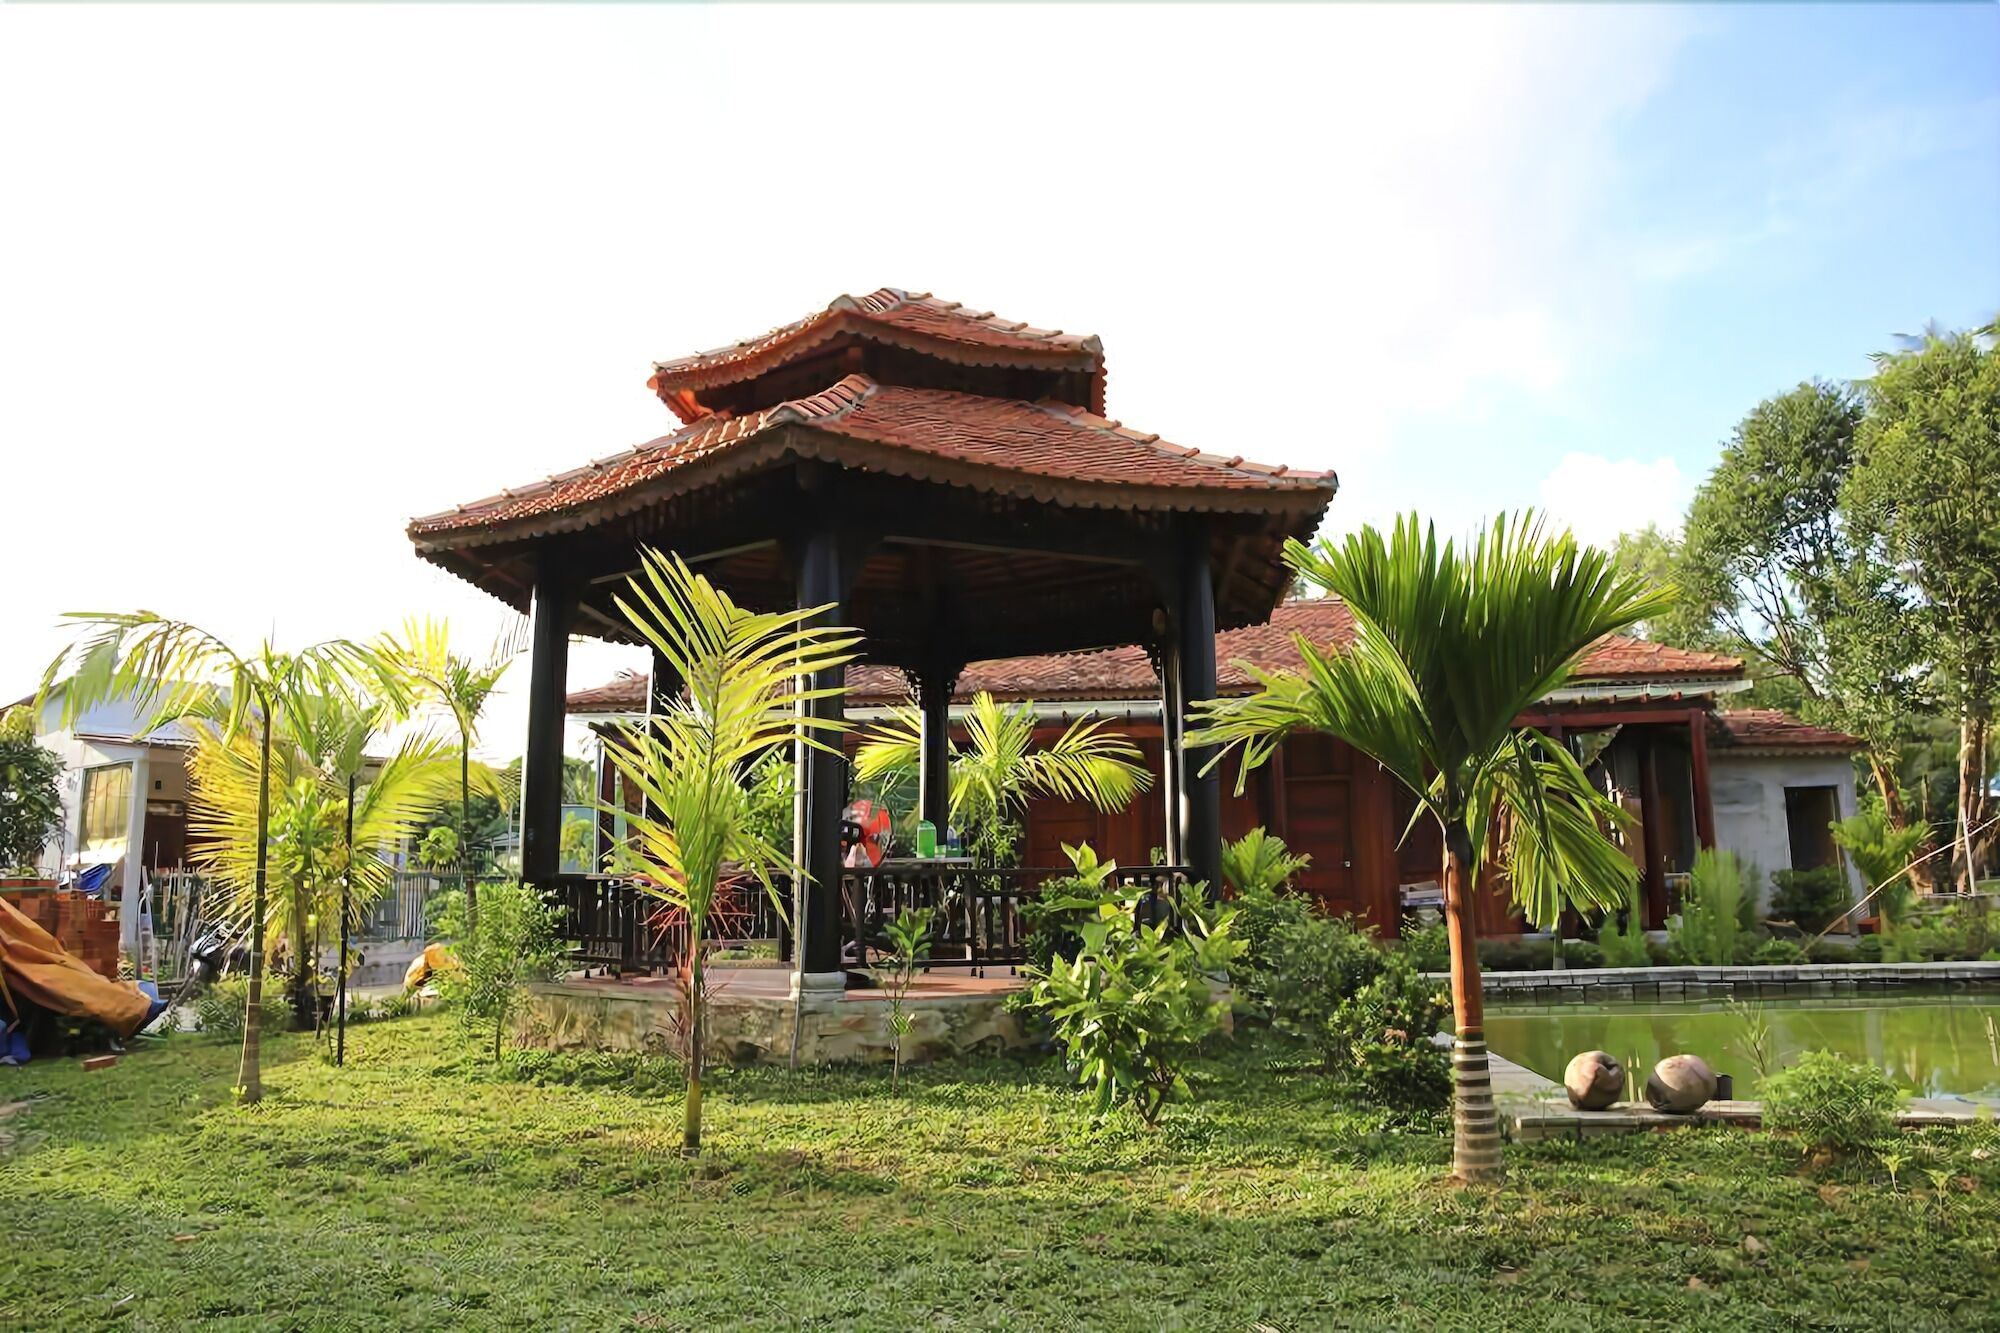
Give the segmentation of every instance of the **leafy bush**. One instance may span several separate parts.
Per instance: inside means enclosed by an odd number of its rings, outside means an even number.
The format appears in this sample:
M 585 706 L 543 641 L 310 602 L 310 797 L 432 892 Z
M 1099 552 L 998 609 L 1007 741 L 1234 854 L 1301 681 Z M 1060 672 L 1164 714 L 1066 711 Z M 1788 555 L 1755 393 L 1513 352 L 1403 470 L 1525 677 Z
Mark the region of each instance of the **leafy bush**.
M 1748 939 L 1744 928 L 1745 908 L 1754 905 L 1753 881 L 1740 860 L 1730 851 L 1705 848 L 1697 854 L 1679 912 L 1668 920 L 1669 949 L 1678 962 L 1699 965 L 1725 965 L 1739 961 L 1739 952 L 1747 947 Z
M 1482 969 L 1494 971 L 1515 971 L 1548 970 L 1553 966 L 1553 944 L 1548 939 L 1534 940 L 1518 937 L 1497 937 L 1479 941 L 1478 950 Z
M 1816 964 L 1843 964 L 1857 962 L 1856 949 L 1847 944 L 1830 940 L 1817 940 L 1807 944 L 1806 950 L 1809 961 Z M 1875 942 L 1879 951 L 1879 941 Z
M 1898 1098 L 1897 1090 L 1882 1071 L 1871 1065 L 1850 1062 L 1824 1050 L 1804 1053 L 1788 1068 L 1766 1078 L 1760 1088 L 1765 1126 L 1797 1135 L 1811 1148 L 1848 1152 L 1865 1146 L 1887 1135 L 1893 1126 L 1892 1112 Z
M 436 974 L 440 989 L 457 1006 L 468 1025 L 491 1022 L 493 1056 L 498 1059 L 505 1030 L 518 1004 L 519 988 L 529 981 L 556 976 L 564 953 L 564 944 L 556 936 L 557 913 L 532 887 L 518 882 L 499 881 L 480 888 L 476 929 L 457 943 L 458 967 L 445 969 Z
M 239 1040 L 243 1035 L 249 990 L 248 978 L 237 976 L 223 979 L 203 989 L 194 999 L 195 1016 L 202 1033 Z M 291 1027 L 292 1010 L 281 990 L 268 984 L 267 980 L 261 1003 L 261 1029 L 267 1033 L 286 1031 Z
M 1884 960 L 1886 943 L 1883 937 L 1879 935 L 1858 936 L 1852 948 L 1850 961 L 1869 964 L 1879 963 Z
M 1290 881 L 1309 864 L 1310 857 L 1289 855 L 1284 843 L 1260 827 L 1222 848 L 1222 877 L 1234 892 L 1231 902 L 1236 911 L 1234 934 L 1246 946 L 1232 973 L 1232 980 L 1261 997 L 1259 978 L 1269 969 L 1271 943 L 1278 933 L 1315 915 L 1310 900 L 1290 890 Z
M 1431 1040 L 1450 1010 L 1446 989 L 1424 979 L 1408 956 L 1396 951 L 1381 951 L 1381 971 L 1334 1010 L 1330 1026 L 1352 1062 L 1354 1080 L 1363 1093 L 1375 1101 L 1403 1111 L 1436 1111 L 1448 1106 L 1451 1094 L 1449 1051 Z
M 1772 937 L 1764 940 L 1751 954 L 1751 961 L 1757 965 L 1770 966 L 1794 966 L 1806 964 L 1809 960 L 1807 949 L 1797 941 L 1780 937 Z
M 40 745 L 34 735 L 32 709 L 20 706 L 0 710 L 0 874 L 19 868 L 32 872 L 44 854 L 48 842 L 62 831 L 61 779 L 64 771 L 63 761 L 54 752 Z
M 1908 874 L 1909 863 L 1924 835 L 1924 825 L 1912 824 L 1898 830 L 1889 826 L 1884 812 L 1879 808 L 1832 823 L 1830 827 L 1835 842 L 1845 849 L 1863 880 L 1862 892 L 1875 891 L 1869 909 L 1893 928 L 1907 918 L 1913 890 Z
M 1649 967 L 1652 962 L 1650 943 L 1643 925 L 1643 913 L 1638 886 L 1635 881 L 1628 894 L 1627 903 L 1621 915 L 1607 914 L 1599 930 L 1597 941 L 1603 956 L 1605 966 L 1615 968 Z
M 1816 933 L 1823 930 L 1843 914 L 1850 901 L 1849 890 L 1843 868 L 1837 864 L 1806 870 L 1782 870 L 1774 872 L 1771 877 L 1775 889 L 1771 901 L 1771 913 L 1776 918 L 1792 921 L 1805 931 Z
M 1325 1072 L 1336 1073 L 1351 1055 L 1347 1036 L 1336 1021 L 1340 1006 L 1383 972 L 1386 952 L 1347 918 L 1314 917 L 1281 928 L 1270 940 L 1268 964 L 1257 984 L 1269 1007 L 1275 1027 L 1303 1040 L 1320 1058 Z
M 1605 953 L 1599 945 L 1585 940 L 1567 940 L 1563 942 L 1562 955 L 1566 967 L 1577 969 L 1595 969 L 1605 966 Z
M 1420 972 L 1446 972 L 1450 966 L 1450 950 L 1448 929 L 1443 922 L 1435 922 L 1427 926 L 1405 933 L 1399 944 Z
M 1178 920 L 1139 925 L 1132 917 L 1138 894 L 1099 904 L 1096 917 L 1073 927 L 1079 944 L 1073 959 L 1057 954 L 1045 965 L 1030 964 L 1023 970 L 1032 982 L 1026 1003 L 1048 1021 L 1080 1083 L 1093 1091 L 1096 1115 L 1101 1121 L 1119 1103 L 1129 1103 L 1147 1125 L 1155 1125 L 1167 1101 L 1190 1096 L 1183 1070 L 1203 1041 L 1220 1028 L 1225 1006 L 1211 995 L 1211 978 L 1223 975 L 1242 946 L 1231 934 L 1232 910 L 1204 908 L 1195 889 L 1175 895 Z
M 1022 944 L 1029 965 L 1046 970 L 1054 961 L 1074 959 L 1082 943 L 1081 926 L 1099 920 L 1105 907 L 1132 903 L 1137 895 L 1112 881 L 1117 869 L 1116 861 L 1100 861 L 1088 843 L 1076 848 L 1064 843 L 1063 850 L 1072 863 L 1074 875 L 1046 880 L 1037 895 L 1022 899 L 1018 910 L 1027 933 Z

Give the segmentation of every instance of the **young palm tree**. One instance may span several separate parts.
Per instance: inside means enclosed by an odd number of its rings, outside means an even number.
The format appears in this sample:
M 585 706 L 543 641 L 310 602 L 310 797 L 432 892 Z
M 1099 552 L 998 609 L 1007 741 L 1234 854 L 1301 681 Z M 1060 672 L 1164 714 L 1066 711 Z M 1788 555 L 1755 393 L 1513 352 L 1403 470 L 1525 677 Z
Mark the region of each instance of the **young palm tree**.
M 803 872 L 760 831 L 751 793 L 751 771 L 769 749 L 796 741 L 828 750 L 823 734 L 844 729 L 844 723 L 807 716 L 800 704 L 840 693 L 843 687 L 816 689 L 801 682 L 850 662 L 859 639 L 851 630 L 811 625 L 828 607 L 768 614 L 747 612 L 675 556 L 644 550 L 640 573 L 629 580 L 629 596 L 616 599 L 620 611 L 686 684 L 683 693 L 647 722 L 622 726 L 607 753 L 646 802 L 644 813 L 625 813 L 629 836 L 618 851 L 617 868 L 634 876 L 639 889 L 684 914 L 688 934 L 682 979 L 688 1005 L 687 1095 L 684 1116 L 683 1152 L 694 1156 L 700 1149 L 705 1031 L 704 956 L 709 915 L 725 882 L 754 877 L 783 915 L 773 874 Z
M 311 1022 L 320 923 L 339 919 L 344 873 L 352 862 L 352 878 L 346 904 L 349 929 L 359 927 L 371 906 L 393 885 L 393 867 L 378 850 L 401 844 L 429 814 L 451 798 L 454 749 L 447 739 L 422 734 L 406 737 L 371 774 L 365 747 L 398 717 L 388 702 L 335 694 L 290 691 L 277 712 L 269 771 L 268 827 L 272 830 L 266 859 L 283 891 L 264 905 L 263 935 L 269 945 L 282 938 L 293 959 L 293 1006 L 301 1024 Z M 266 776 L 261 751 L 242 736 L 211 726 L 198 729 L 191 763 L 191 830 L 197 837 L 196 855 L 228 895 L 221 906 L 224 921 L 250 922 L 257 908 L 258 808 Z M 349 779 L 356 781 L 352 842 L 348 839 L 346 811 Z
M 346 641 L 329 641 L 293 654 L 279 653 L 268 641 L 246 655 L 195 625 L 141 611 L 129 613 L 75 612 L 64 617 L 79 623 L 80 637 L 49 664 L 41 684 L 37 708 L 64 676 L 61 724 L 69 728 L 92 707 L 109 699 L 130 699 L 141 707 L 158 706 L 147 731 L 196 716 L 205 719 L 232 742 L 254 724 L 258 757 L 252 867 L 252 942 L 248 995 L 238 1089 L 245 1103 L 261 1100 L 261 1012 L 269 835 L 271 748 L 274 726 L 287 701 L 302 694 L 338 694 L 355 673 L 370 668 L 370 654 Z
M 1035 748 L 1036 709 L 1032 701 L 1010 707 L 998 704 L 989 692 L 977 692 L 964 719 L 968 743 L 964 748 L 949 742 L 949 817 L 955 825 L 975 831 L 977 841 L 996 863 L 1012 851 L 1020 817 L 1033 795 L 1086 801 L 1101 811 L 1119 811 L 1152 782 L 1136 744 L 1100 719 L 1078 719 L 1048 748 Z M 920 760 L 922 716 L 914 707 L 902 706 L 862 742 L 856 755 L 856 772 L 864 781 L 875 781 L 898 771 L 914 771 Z
M 477 905 L 470 822 L 473 781 L 471 751 L 477 739 L 478 718 L 520 649 L 521 625 L 498 639 L 484 663 L 453 651 L 446 621 L 408 619 L 400 638 L 387 636 L 379 646 L 382 657 L 417 686 L 420 691 L 449 712 L 457 729 L 459 745 L 459 866 L 465 899 L 468 934 L 476 921 Z
M 1321 648 L 1298 638 L 1302 670 L 1255 672 L 1255 694 L 1198 705 L 1188 744 L 1217 746 L 1211 765 L 1240 744 L 1246 770 L 1264 761 L 1289 731 L 1328 731 L 1373 758 L 1409 789 L 1443 831 L 1445 891 L 1455 1017 L 1455 1174 L 1466 1180 L 1496 1180 L 1503 1173 L 1485 1049 L 1474 909 L 1478 878 L 1489 860 L 1507 875 L 1516 901 L 1534 923 L 1553 927 L 1565 903 L 1606 910 L 1622 904 L 1637 872 L 1603 832 L 1623 817 L 1592 788 L 1568 751 L 1513 721 L 1566 680 L 1579 657 L 1599 639 L 1665 609 L 1670 596 L 1618 571 L 1608 554 L 1579 546 L 1571 535 L 1549 536 L 1534 515 L 1498 518 L 1469 549 L 1439 548 L 1433 531 L 1411 514 L 1387 538 L 1370 526 L 1337 545 L 1289 543 L 1285 556 L 1305 581 L 1344 600 L 1355 618 L 1355 639 L 1347 649 Z

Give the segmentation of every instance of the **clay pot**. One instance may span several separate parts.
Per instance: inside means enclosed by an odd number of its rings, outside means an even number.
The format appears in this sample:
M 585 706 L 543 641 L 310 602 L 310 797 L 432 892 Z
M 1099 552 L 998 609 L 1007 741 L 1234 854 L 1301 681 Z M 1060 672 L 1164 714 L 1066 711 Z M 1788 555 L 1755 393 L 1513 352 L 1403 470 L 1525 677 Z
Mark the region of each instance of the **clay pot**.
M 1565 1069 L 1564 1084 L 1571 1105 L 1579 1110 L 1598 1111 L 1608 1108 L 1618 1100 L 1625 1088 L 1626 1072 L 1621 1064 L 1606 1052 L 1599 1050 L 1581 1053 L 1570 1061 Z
M 1645 1087 L 1646 1100 L 1655 1110 L 1670 1114 L 1691 1114 L 1714 1097 L 1717 1089 L 1716 1076 L 1702 1060 L 1695 1056 L 1682 1054 L 1667 1057 L 1657 1064 Z

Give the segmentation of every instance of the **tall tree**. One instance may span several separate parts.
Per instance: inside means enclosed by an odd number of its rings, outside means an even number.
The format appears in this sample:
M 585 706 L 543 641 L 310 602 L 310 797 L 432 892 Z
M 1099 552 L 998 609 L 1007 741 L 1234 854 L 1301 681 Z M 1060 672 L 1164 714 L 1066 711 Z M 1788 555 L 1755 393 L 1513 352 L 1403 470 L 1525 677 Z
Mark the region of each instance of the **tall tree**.
M 1037 746 L 1035 704 L 1002 705 L 986 690 L 976 693 L 964 718 L 968 743 L 949 742 L 949 813 L 953 823 L 970 832 L 976 856 L 995 865 L 1011 856 L 1018 842 L 1021 818 L 1031 795 L 1085 801 L 1106 812 L 1122 809 L 1152 781 L 1136 745 L 1101 719 L 1079 718 L 1048 746 Z M 903 706 L 864 739 L 856 754 L 856 774 L 864 781 L 879 781 L 893 772 L 917 770 L 923 721 L 915 707 Z
M 197 715 L 211 723 L 226 742 L 254 727 L 257 740 L 256 792 L 252 865 L 252 941 L 243 1046 L 237 1088 L 245 1103 L 261 1100 L 261 1024 L 270 832 L 272 741 L 279 712 L 292 698 L 343 693 L 354 675 L 375 670 L 374 658 L 357 645 L 336 639 L 295 653 L 280 653 L 268 641 L 246 654 L 195 625 L 146 611 L 127 613 L 73 612 L 64 617 L 79 624 L 79 639 L 58 653 L 45 672 L 36 704 L 38 710 L 63 676 L 61 724 L 69 728 L 92 707 L 108 699 L 129 698 L 142 707 L 158 706 L 147 732 Z
M 48 844 L 63 828 L 60 782 L 63 766 L 59 756 L 36 742 L 33 709 L 17 707 L 0 711 L 0 872 L 37 867 Z
M 1732 650 L 1796 682 L 1807 719 L 1849 732 L 1864 740 L 1869 768 L 1893 825 L 1909 822 L 1898 775 L 1900 747 L 1925 704 L 1925 645 L 1906 588 L 1842 511 L 1841 496 L 1854 462 L 1863 409 L 1859 395 L 1842 385 L 1812 381 L 1761 403 L 1743 419 L 1689 508 L 1680 584 L 1694 611 L 1714 619 Z
M 1922 594 L 1921 613 L 1945 693 L 1959 721 L 1957 869 L 1968 891 L 1995 843 L 1989 782 L 1993 711 L 2000 684 L 2000 348 L 1996 325 L 1974 332 L 1929 332 L 1903 349 L 1876 356 L 1877 372 L 1867 386 L 1868 411 L 1860 437 L 1860 460 L 1844 490 L 1849 508 Z
M 615 601 L 622 614 L 668 663 L 685 688 L 659 713 L 640 723 L 623 725 L 607 754 L 645 801 L 643 812 L 625 815 L 629 836 L 615 854 L 618 868 L 633 874 L 636 887 L 684 915 L 688 938 L 681 968 L 688 1009 L 683 1151 L 691 1157 L 700 1151 L 706 1032 L 705 958 L 709 916 L 726 882 L 755 880 L 783 914 L 773 875 L 804 873 L 760 831 L 752 790 L 754 768 L 772 748 L 799 742 L 826 750 L 826 734 L 845 730 L 845 723 L 810 716 L 800 705 L 844 692 L 844 686 L 815 690 L 799 683 L 849 663 L 859 639 L 851 630 L 813 624 L 829 607 L 774 613 L 748 612 L 674 556 L 645 548 L 640 571 Z
M 1532 516 L 1498 518 L 1470 547 L 1438 546 L 1434 532 L 1411 514 L 1388 537 L 1368 526 L 1338 545 L 1287 543 L 1286 559 L 1305 581 L 1344 600 L 1356 621 L 1353 642 L 1343 650 L 1294 639 L 1304 665 L 1298 671 L 1250 671 L 1259 688 L 1249 696 L 1199 703 L 1187 743 L 1219 746 L 1211 766 L 1237 745 L 1244 748 L 1238 786 L 1294 730 L 1331 732 L 1382 765 L 1441 827 L 1455 1021 L 1455 1173 L 1465 1180 L 1497 1180 L 1502 1173 L 1498 1127 L 1490 1091 L 1476 935 L 1475 894 L 1489 860 L 1505 873 L 1516 901 L 1534 923 L 1552 925 L 1567 904 L 1607 911 L 1626 902 L 1638 872 L 1603 830 L 1624 821 L 1621 811 L 1595 791 L 1568 750 L 1514 724 L 1519 715 L 1560 686 L 1595 641 L 1663 611 L 1671 595 L 1618 570 L 1608 555 L 1546 532 Z

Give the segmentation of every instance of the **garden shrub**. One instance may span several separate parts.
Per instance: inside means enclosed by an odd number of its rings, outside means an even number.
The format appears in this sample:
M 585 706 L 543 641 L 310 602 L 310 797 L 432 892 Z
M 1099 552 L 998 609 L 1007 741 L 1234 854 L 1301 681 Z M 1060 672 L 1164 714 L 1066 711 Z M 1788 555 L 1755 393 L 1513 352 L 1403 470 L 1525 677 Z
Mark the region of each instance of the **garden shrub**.
M 1562 954 L 1566 968 L 1581 969 L 1595 969 L 1605 967 L 1605 953 L 1598 944 L 1585 940 L 1565 940 L 1562 947 Z
M 1073 875 L 1045 880 L 1038 894 L 1022 899 L 1018 909 L 1026 934 L 1022 943 L 1028 965 L 1044 970 L 1057 960 L 1073 960 L 1081 944 L 1080 927 L 1099 919 L 1105 906 L 1132 902 L 1136 895 L 1112 881 L 1118 866 L 1115 861 L 1100 861 L 1088 843 L 1076 848 L 1064 843 L 1063 850 L 1072 863 Z
M 1816 964 L 1842 964 L 1857 962 L 1856 949 L 1846 943 L 1829 940 L 1818 940 L 1806 944 L 1806 950 L 1809 961 Z
M 1439 1111 L 1449 1104 L 1451 1093 L 1449 1050 L 1431 1040 L 1450 1011 L 1447 991 L 1435 982 L 1426 981 L 1407 954 L 1383 950 L 1379 973 L 1333 1009 L 1331 1027 L 1346 1051 L 1356 1085 L 1368 1098 L 1402 1112 Z
M 1226 1005 L 1212 994 L 1211 980 L 1222 977 L 1243 946 L 1231 933 L 1233 910 L 1205 908 L 1197 888 L 1175 893 L 1175 920 L 1141 925 L 1132 916 L 1137 894 L 1099 904 L 1096 918 L 1073 927 L 1079 944 L 1073 958 L 1056 955 L 1045 965 L 1030 964 L 1023 970 L 1031 982 L 1026 1002 L 1048 1022 L 1080 1084 L 1093 1090 L 1096 1117 L 1101 1121 L 1119 1103 L 1129 1103 L 1147 1125 L 1155 1125 L 1167 1101 L 1190 1096 L 1183 1070 L 1205 1040 L 1219 1029 Z
M 436 974 L 441 993 L 459 1008 L 468 1025 L 492 1024 L 492 1053 L 497 1060 L 506 1028 L 517 1007 L 521 987 L 530 981 L 550 979 L 557 974 L 566 948 L 556 934 L 558 912 L 533 888 L 523 883 L 503 881 L 480 887 L 476 928 L 455 945 L 459 967 L 443 969 Z
M 1807 949 L 1796 940 L 1780 937 L 1765 938 L 1751 954 L 1751 963 L 1766 966 L 1794 966 L 1806 964 L 1809 960 Z
M 1382 972 L 1386 953 L 1367 932 L 1357 929 L 1349 919 L 1314 916 L 1281 929 L 1270 940 L 1270 962 L 1258 981 L 1258 990 L 1266 999 L 1275 1027 L 1304 1041 L 1319 1057 L 1325 1072 L 1336 1073 L 1349 1057 L 1349 1042 L 1336 1021 L 1339 1007 Z
M 1856 938 L 1851 950 L 1851 962 L 1872 964 L 1883 962 L 1885 953 L 1885 939 L 1879 935 L 1867 935 Z
M 1440 921 L 1406 933 L 1401 937 L 1400 946 L 1420 972 L 1446 972 L 1450 966 L 1450 950 L 1448 928 Z
M 1754 911 L 1754 878 L 1731 851 L 1710 848 L 1699 851 L 1678 913 L 1668 919 L 1669 953 L 1677 963 L 1714 966 L 1738 962 L 1749 941 L 1745 925 L 1746 915 Z
M 1925 825 L 1916 822 L 1899 829 L 1890 827 L 1884 811 L 1879 807 L 1830 824 L 1831 836 L 1848 854 L 1863 881 L 1862 892 L 1875 894 L 1866 909 L 1891 926 L 1900 924 L 1907 918 L 1914 891 L 1907 869 L 1925 834 Z
M 1478 947 L 1482 970 L 1495 971 L 1516 971 L 1549 970 L 1553 965 L 1553 943 L 1547 939 L 1533 940 L 1520 937 L 1496 937 L 1480 941 Z
M 1769 1076 L 1760 1087 L 1765 1127 L 1798 1135 L 1809 1148 L 1851 1152 L 1887 1136 L 1893 1126 L 1893 1112 L 1899 1092 L 1884 1073 L 1872 1065 L 1850 1062 L 1831 1052 L 1822 1050 L 1804 1053 L 1790 1067 Z
M 1849 889 L 1843 868 L 1837 864 L 1806 870 L 1787 869 L 1774 872 L 1771 877 L 1775 889 L 1771 901 L 1771 913 L 1775 918 L 1792 921 L 1807 932 L 1816 933 L 1825 929 L 1843 914 L 1850 902 Z
M 1643 925 L 1643 913 L 1638 885 L 1635 881 L 1628 891 L 1626 905 L 1621 913 L 1607 913 L 1599 928 L 1597 942 L 1603 957 L 1603 965 L 1612 968 L 1630 968 L 1650 966 L 1653 961 L 1650 942 Z
M 243 1035 L 249 990 L 248 977 L 236 976 L 217 981 L 202 990 L 194 999 L 195 1016 L 203 1033 L 238 1040 Z M 282 991 L 266 978 L 261 1007 L 261 1028 L 264 1033 L 286 1032 L 291 1026 L 292 1008 Z
M 1273 938 L 1281 931 L 1315 915 L 1310 900 L 1290 889 L 1291 880 L 1310 863 L 1310 857 L 1289 855 L 1284 843 L 1260 827 L 1222 848 L 1222 875 L 1232 891 L 1231 904 L 1236 911 L 1234 932 L 1245 947 L 1232 972 L 1232 981 L 1257 994 L 1259 977 L 1268 969 Z

